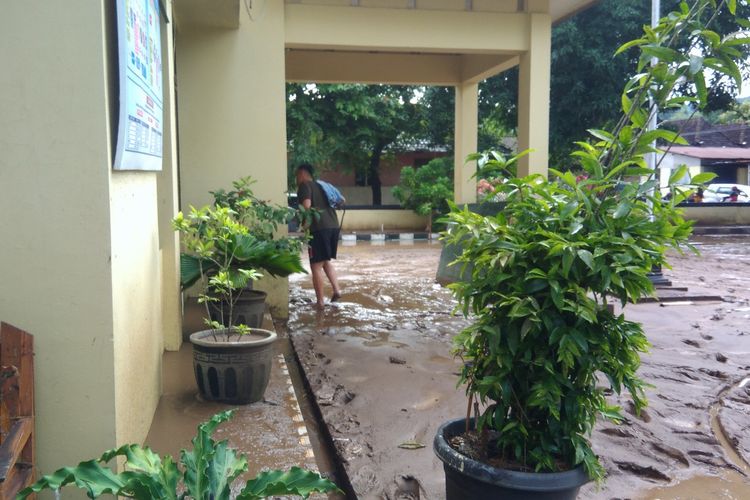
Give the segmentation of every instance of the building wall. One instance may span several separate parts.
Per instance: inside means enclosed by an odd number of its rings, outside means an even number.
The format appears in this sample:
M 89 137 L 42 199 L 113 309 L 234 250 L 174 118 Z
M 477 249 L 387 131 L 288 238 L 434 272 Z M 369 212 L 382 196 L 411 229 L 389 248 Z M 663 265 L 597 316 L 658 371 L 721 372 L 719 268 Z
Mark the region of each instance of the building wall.
M 110 183 L 112 310 L 114 361 L 116 424 L 116 441 L 118 445 L 133 442 L 144 442 L 161 393 L 161 361 L 163 349 L 162 323 L 162 283 L 161 254 L 159 250 L 156 172 L 112 172 Z M 177 295 L 178 289 L 171 292 Z
M 360 231 L 376 232 L 385 231 L 424 231 L 427 225 L 427 217 L 420 216 L 409 210 L 397 209 L 386 209 L 358 210 L 348 210 L 344 216 L 342 230 L 345 234 Z M 339 218 L 341 220 L 342 213 L 338 212 Z
M 233 180 L 250 174 L 257 182 L 253 187 L 256 196 L 286 206 L 286 146 L 285 111 L 284 20 L 283 2 L 266 2 L 253 21 L 244 9 L 240 9 L 240 26 L 237 30 L 181 28 L 177 36 L 177 70 L 179 113 L 181 210 L 187 210 L 190 205 L 201 206 L 212 201 L 208 191 L 220 188 L 229 188 Z M 269 292 L 269 301 L 282 316 L 288 311 L 288 283 L 286 279 L 266 278 L 256 286 Z
M 341 186 L 337 185 L 343 196 L 346 198 L 348 206 L 361 205 L 368 206 L 372 206 L 372 188 L 369 186 Z M 388 186 L 383 186 L 381 190 L 382 205 L 399 205 L 399 202 L 392 193 L 392 187 Z
M 425 151 L 410 152 L 400 153 L 391 157 L 387 157 L 382 160 L 379 173 L 382 186 L 382 205 L 400 205 L 399 201 L 393 196 L 392 188 L 399 184 L 401 171 L 404 166 L 421 166 L 433 159 L 445 156 L 445 153 Z M 356 205 L 372 205 L 372 188 L 368 186 L 357 186 L 355 175 L 351 168 L 345 169 L 342 165 L 334 169 L 321 172 L 320 178 L 335 185 L 342 193 L 346 199 L 349 206 Z
M 114 2 L 74 0 L 62 3 L 12 1 L 4 5 L 0 23 L 0 58 L 5 64 L 0 76 L 0 106 L 6 119 L 0 121 L 0 234 L 4 242 L 0 270 L 3 286 L 0 295 L 0 318 L 32 333 L 35 338 L 35 368 L 37 452 L 39 471 L 46 474 L 61 466 L 75 464 L 125 442 L 141 442 L 148 432 L 160 391 L 161 356 L 164 332 L 179 326 L 179 320 L 165 327 L 162 295 L 177 295 L 176 286 L 162 286 L 162 261 L 175 264 L 177 255 L 159 242 L 159 229 L 175 212 L 167 206 L 160 211 L 157 196 L 157 172 L 112 172 L 113 146 L 112 116 L 118 97 L 115 93 L 116 65 Z M 171 149 L 172 132 L 166 131 L 165 149 Z M 176 173 L 170 163 L 164 173 L 170 176 Z
M 518 0 L 473 0 L 473 9 L 477 11 L 500 12 L 516 12 L 518 8 Z M 446 10 L 461 11 L 465 10 L 467 4 L 466 0 L 425 0 L 417 2 L 418 8 L 428 10 Z M 359 5 L 363 7 L 384 8 L 412 8 L 411 3 L 407 0 L 360 0 Z M 286 3 L 298 3 L 316 5 L 324 5 L 347 6 L 353 5 L 351 0 L 286 0 Z
M 115 445 L 116 408 L 114 390 L 113 301 L 109 201 L 109 173 L 110 157 L 103 35 L 103 3 L 87 0 L 53 3 L 38 0 L 4 2 L 0 21 L 2 70 L 0 74 L 0 106 L 4 119 L 0 121 L 0 236 L 2 240 L 0 318 L 35 335 L 35 368 L 37 452 L 39 471 L 49 473 L 56 468 L 98 455 L 106 448 Z
M 697 225 L 710 226 L 735 225 L 750 225 L 750 204 L 743 204 L 727 203 L 720 206 L 715 205 L 707 206 L 702 205 L 690 206 L 685 207 L 685 218 L 689 220 L 695 220 Z

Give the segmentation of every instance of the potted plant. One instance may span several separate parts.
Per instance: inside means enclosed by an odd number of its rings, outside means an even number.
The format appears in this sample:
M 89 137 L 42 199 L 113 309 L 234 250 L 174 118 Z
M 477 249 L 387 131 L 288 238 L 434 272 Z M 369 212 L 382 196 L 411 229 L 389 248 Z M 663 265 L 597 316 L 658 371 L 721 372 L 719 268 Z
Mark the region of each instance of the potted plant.
M 171 456 L 161 457 L 147 447 L 131 444 L 107 451 L 97 460 L 84 461 L 75 467 L 62 468 L 50 475 L 46 475 L 18 494 L 17 499 L 22 500 L 45 489 L 58 491 L 66 485 L 72 484 L 86 491 L 88 498 L 96 498 L 106 494 L 142 500 L 190 498 L 198 500 L 229 500 L 233 482 L 248 469 L 248 461 L 246 456 L 229 447 L 226 440 L 217 443 L 210 437 L 219 424 L 231 418 L 232 411 L 226 411 L 216 415 L 209 421 L 198 426 L 198 435 L 192 440 L 193 450 L 182 450 L 179 463 Z M 316 473 L 293 466 L 289 471 L 274 470 L 263 472 L 256 477 L 247 481 L 236 500 L 254 500 L 279 495 L 297 495 L 306 498 L 313 492 L 326 493 L 339 491 L 335 484 Z M 104 465 L 116 457 L 123 457 L 126 470 L 117 474 Z
M 242 323 L 235 323 L 236 315 L 234 310 L 242 291 L 248 283 L 260 277 L 260 272 L 248 265 L 255 241 L 249 233 L 247 228 L 238 218 L 238 213 L 226 206 L 206 207 L 199 209 L 192 208 L 187 217 L 180 212 L 173 221 L 174 226 L 181 234 L 186 256 L 197 264 L 202 288 L 197 300 L 207 308 L 205 322 L 209 329 L 193 333 L 190 337 L 193 348 L 194 371 L 201 396 L 205 399 L 234 404 L 245 404 L 260 400 L 268 384 L 276 334 L 271 331 L 250 327 Z M 218 315 L 211 316 L 211 306 L 218 310 Z
M 641 355 L 649 346 L 641 325 L 613 312 L 610 303 L 628 304 L 654 292 L 648 274 L 654 266 L 667 265 L 665 249 L 682 249 L 691 233 L 691 223 L 684 220 L 677 205 L 689 195 L 689 188 L 674 185 L 688 173 L 683 165 L 672 174 L 667 188 L 672 195 L 664 200 L 654 168 L 646 167 L 646 156 L 683 141 L 676 132 L 646 127 L 658 107 L 676 107 L 692 101 L 697 109 L 706 103 L 705 68 L 730 76 L 739 87 L 742 81 L 734 59 L 740 55 L 736 48 L 749 40 L 735 35 L 723 37 L 707 28 L 704 20 L 715 16 L 716 9 L 726 8 L 735 15 L 735 2 L 696 1 L 663 18 L 656 27 L 645 29 L 643 37 L 623 45 L 618 52 L 640 48 L 638 72 L 627 84 L 622 95 L 622 117 L 611 132 L 591 130 L 594 141 L 578 143 L 579 174 L 550 169 L 553 180 L 537 175 L 520 178 L 512 174 L 493 189 L 505 196 L 506 207 L 495 216 L 485 216 L 454 206 L 447 219 L 456 225 L 442 237 L 464 249 L 455 265 L 471 266 L 470 277 L 450 285 L 464 314 L 474 322 L 455 337 L 454 351 L 465 362 L 459 378 L 468 393 L 467 417 L 441 426 L 433 445 L 445 468 L 447 498 L 575 498 L 579 487 L 589 479 L 601 480 L 605 472 L 588 441 L 598 416 L 616 421 L 622 419 L 620 409 L 607 403 L 604 381 L 617 393 L 627 389 L 638 412 L 646 405 L 643 382 L 637 375 Z M 485 169 L 513 171 L 514 163 L 499 156 L 487 159 Z M 695 87 L 694 96 L 680 96 L 673 92 L 677 84 Z M 713 174 L 700 174 L 692 179 L 693 186 L 709 181 Z M 689 45 L 677 51 L 675 43 L 687 39 Z M 666 143 L 658 149 L 653 144 L 657 139 Z
M 260 270 L 272 276 L 285 277 L 295 272 L 305 272 L 300 259 L 303 241 L 297 238 L 276 236 L 280 225 L 285 225 L 294 214 L 288 207 L 276 206 L 256 197 L 251 188 L 254 181 L 248 176 L 232 182 L 234 189 L 227 191 L 221 189 L 209 192 L 214 198 L 214 209 L 228 208 L 234 220 L 246 229 L 236 236 L 237 244 L 231 247 L 232 252 L 230 268 L 235 269 L 243 267 Z M 247 280 L 236 294 L 234 305 L 222 301 L 209 303 L 209 312 L 214 320 L 227 324 L 230 320 L 226 316 L 231 309 L 232 323 L 245 324 L 254 328 L 260 327 L 265 309 L 266 292 L 252 289 L 253 280 Z M 203 277 L 211 276 L 217 272 L 217 259 L 203 259 L 194 251 L 189 250 L 181 254 L 181 286 L 183 290 L 188 289 Z M 200 234 L 202 229 L 199 223 L 197 228 Z

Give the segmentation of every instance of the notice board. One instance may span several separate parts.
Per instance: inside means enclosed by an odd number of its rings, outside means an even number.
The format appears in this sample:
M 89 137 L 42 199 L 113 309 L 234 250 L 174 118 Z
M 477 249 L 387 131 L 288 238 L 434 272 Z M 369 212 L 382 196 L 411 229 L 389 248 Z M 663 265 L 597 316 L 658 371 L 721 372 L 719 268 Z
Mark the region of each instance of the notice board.
M 161 28 L 160 8 L 157 0 L 117 0 L 118 57 L 119 61 L 119 119 L 114 170 L 162 170 L 163 133 L 163 106 Z

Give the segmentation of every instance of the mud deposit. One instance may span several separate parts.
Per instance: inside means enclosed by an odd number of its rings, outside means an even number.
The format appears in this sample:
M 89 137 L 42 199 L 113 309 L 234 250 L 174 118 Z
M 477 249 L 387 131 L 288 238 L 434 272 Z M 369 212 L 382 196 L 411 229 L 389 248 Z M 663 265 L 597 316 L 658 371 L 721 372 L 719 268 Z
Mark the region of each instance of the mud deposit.
M 359 498 L 444 498 L 442 465 L 432 453 L 432 439 L 440 422 L 465 414 L 466 402 L 462 388 L 456 388 L 458 365 L 450 356 L 450 338 L 466 321 L 450 314 L 455 305 L 449 292 L 433 283 L 441 246 L 426 243 L 407 246 L 362 244 L 341 248 L 337 264 L 344 300 L 315 313 L 309 275 L 293 278 L 289 330 L 325 420 Z M 579 496 L 584 499 L 750 499 L 749 473 L 750 443 L 750 239 L 704 237 L 695 241 L 704 255 L 673 256 L 674 270 L 664 271 L 676 287 L 688 287 L 684 300 L 669 303 L 629 305 L 626 316 L 644 324 L 653 348 L 643 360 L 641 375 L 656 387 L 649 391 L 650 406 L 638 417 L 626 398 L 610 397 L 624 408 L 627 419 L 622 425 L 600 422 L 591 439 L 609 474 L 602 486 L 586 485 Z M 724 300 L 713 302 L 690 301 L 696 295 L 720 295 Z

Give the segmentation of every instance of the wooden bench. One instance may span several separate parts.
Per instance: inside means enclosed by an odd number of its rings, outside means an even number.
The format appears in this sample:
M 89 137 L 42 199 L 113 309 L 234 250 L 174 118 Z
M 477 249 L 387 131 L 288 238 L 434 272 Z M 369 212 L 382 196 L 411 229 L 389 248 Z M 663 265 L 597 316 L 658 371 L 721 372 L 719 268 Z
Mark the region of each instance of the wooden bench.
M 12 499 L 20 490 L 33 483 L 35 467 L 34 446 L 34 409 L 33 336 L 3 321 L 0 325 L 0 499 Z

